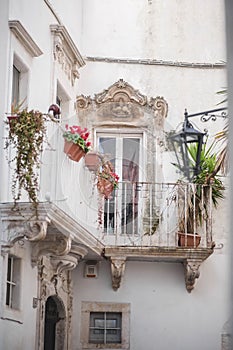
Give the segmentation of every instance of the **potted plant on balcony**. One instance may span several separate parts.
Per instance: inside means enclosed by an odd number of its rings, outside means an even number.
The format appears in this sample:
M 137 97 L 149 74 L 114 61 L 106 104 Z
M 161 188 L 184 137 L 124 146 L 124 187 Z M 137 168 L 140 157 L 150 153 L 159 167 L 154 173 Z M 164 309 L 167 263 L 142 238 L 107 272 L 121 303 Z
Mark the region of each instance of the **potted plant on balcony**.
M 79 162 L 80 159 L 85 156 L 86 153 L 89 152 L 91 144 L 87 139 L 89 136 L 89 132 L 87 132 L 87 128 L 82 129 L 80 126 L 70 126 L 66 125 L 65 128 L 63 135 L 65 141 L 64 146 L 64 152 L 69 158 L 70 159 L 74 161 Z
M 216 209 L 220 199 L 224 199 L 224 193 L 225 188 L 218 174 L 219 169 L 217 166 L 218 159 L 217 154 L 213 152 L 214 142 L 208 149 L 205 143 L 203 147 L 201 154 L 200 168 L 201 170 L 198 175 L 194 178 L 191 192 L 181 193 L 180 192 L 179 197 L 183 202 L 182 209 L 179 221 L 178 244 L 180 246 L 197 247 L 200 243 L 201 238 L 199 234 L 194 231 L 202 224 L 203 213 L 206 218 L 207 218 L 209 214 L 208 201 L 211 200 Z M 197 147 L 193 145 L 188 148 L 192 163 L 196 159 Z M 183 203 L 186 199 L 186 204 Z
M 29 201 L 33 203 L 34 208 L 37 208 L 38 203 L 39 181 L 39 171 L 41 163 L 41 153 L 43 150 L 43 146 L 46 139 L 46 127 L 45 122 L 47 119 L 48 115 L 36 110 L 32 110 L 28 111 L 25 107 L 21 112 L 17 111 L 17 118 L 9 119 L 6 123 L 10 126 L 9 130 L 9 134 L 6 140 L 5 149 L 11 147 L 16 150 L 12 159 L 8 159 L 9 163 L 15 162 L 11 188 L 14 202 L 16 207 L 17 202 L 21 199 L 23 190 L 27 191 Z
M 117 188 L 119 179 L 119 177 L 114 171 L 112 163 L 109 161 L 103 161 L 102 159 L 102 165 L 99 170 L 97 174 L 97 187 L 100 194 L 104 195 L 104 199 L 109 199 L 113 190 Z

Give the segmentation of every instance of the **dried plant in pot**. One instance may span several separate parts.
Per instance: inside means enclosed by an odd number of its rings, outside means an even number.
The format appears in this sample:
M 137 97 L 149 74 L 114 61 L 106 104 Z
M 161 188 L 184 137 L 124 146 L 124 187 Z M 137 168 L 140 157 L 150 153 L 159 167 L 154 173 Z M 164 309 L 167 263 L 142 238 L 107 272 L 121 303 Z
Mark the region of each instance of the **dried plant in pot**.
M 25 190 L 28 196 L 29 201 L 33 204 L 34 208 L 37 209 L 38 203 L 39 181 L 39 171 L 41 164 L 41 153 L 43 150 L 43 146 L 46 139 L 46 127 L 45 123 L 48 117 L 48 115 L 36 110 L 30 110 L 24 109 L 21 112 L 17 112 L 17 118 L 11 119 L 6 122 L 9 126 L 9 134 L 6 140 L 5 149 L 12 147 L 15 151 L 13 158 L 7 160 L 14 165 L 14 170 L 11 185 L 13 199 L 15 206 L 21 199 L 23 190 Z

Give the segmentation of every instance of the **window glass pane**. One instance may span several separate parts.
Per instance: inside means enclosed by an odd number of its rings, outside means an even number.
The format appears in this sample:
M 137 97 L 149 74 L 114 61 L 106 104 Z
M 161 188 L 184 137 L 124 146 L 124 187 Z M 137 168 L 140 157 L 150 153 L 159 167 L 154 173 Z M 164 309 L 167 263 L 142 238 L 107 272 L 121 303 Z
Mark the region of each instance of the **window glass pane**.
M 89 335 L 89 342 L 91 343 L 100 344 L 104 344 L 104 330 L 95 329 L 91 329 Z
M 94 327 L 97 328 L 104 328 L 104 320 L 102 319 L 96 319 L 98 318 L 94 319 Z
M 100 312 L 91 312 L 90 315 L 90 327 L 96 327 L 95 322 L 96 320 L 100 320 L 100 319 L 104 320 L 104 313 L 102 312 L 98 313 Z
M 121 343 L 121 323 L 122 313 L 96 313 L 92 312 L 91 314 L 90 312 L 90 321 L 89 342 L 92 343 L 99 344 L 114 343 Z
M 7 283 L 6 292 L 6 305 L 10 306 L 10 285 L 11 284 Z
M 7 273 L 6 294 L 6 305 L 14 309 L 19 309 L 20 297 L 20 266 L 21 260 L 12 256 L 8 257 Z
M 115 138 L 105 137 L 100 137 L 99 142 L 99 150 L 100 152 L 106 154 L 108 157 L 109 155 L 109 160 L 110 160 L 114 168 L 115 168 L 116 147 L 116 140 Z
M 121 343 L 121 330 L 107 330 L 106 339 L 106 343 Z
M 14 66 L 13 67 L 13 73 L 12 90 L 12 104 L 17 105 L 19 102 L 19 87 L 20 73 L 18 69 Z
M 7 272 L 7 281 L 11 281 L 11 277 L 12 265 L 12 258 L 10 257 L 8 257 L 8 261 Z
M 123 170 L 122 179 L 127 181 L 135 182 L 139 180 L 139 150 L 140 140 L 135 138 L 124 138 L 123 141 L 123 155 L 122 159 L 123 165 Z

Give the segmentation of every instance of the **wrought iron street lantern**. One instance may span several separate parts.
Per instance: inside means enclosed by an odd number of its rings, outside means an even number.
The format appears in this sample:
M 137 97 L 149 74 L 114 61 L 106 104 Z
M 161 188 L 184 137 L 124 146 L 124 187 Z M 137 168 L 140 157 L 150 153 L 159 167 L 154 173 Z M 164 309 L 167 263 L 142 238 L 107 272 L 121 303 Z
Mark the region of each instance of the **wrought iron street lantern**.
M 220 108 L 218 109 L 212 110 L 194 114 L 188 116 L 187 110 L 185 110 L 184 117 L 184 121 L 182 124 L 182 128 L 177 132 L 172 134 L 169 138 L 173 147 L 176 156 L 177 162 L 177 166 L 187 179 L 190 181 L 194 178 L 200 173 L 201 167 L 201 153 L 206 133 L 194 128 L 194 127 L 188 118 L 199 116 L 201 116 L 201 121 L 205 122 L 211 119 L 211 120 L 215 121 L 217 117 L 226 118 L 227 114 L 224 112 L 227 108 Z M 196 153 L 196 159 L 191 162 L 189 153 L 189 149 L 190 145 L 196 145 L 197 152 Z M 222 112 L 220 115 L 213 114 L 216 112 Z

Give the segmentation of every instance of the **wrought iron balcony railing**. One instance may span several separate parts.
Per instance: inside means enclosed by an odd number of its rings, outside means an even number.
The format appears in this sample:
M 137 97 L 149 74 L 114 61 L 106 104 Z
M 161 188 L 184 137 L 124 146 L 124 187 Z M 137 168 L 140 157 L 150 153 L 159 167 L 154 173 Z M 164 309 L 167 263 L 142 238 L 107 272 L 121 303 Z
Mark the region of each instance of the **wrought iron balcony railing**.
M 100 238 L 106 245 L 147 246 L 172 247 L 184 246 L 192 248 L 197 247 L 200 242 L 200 247 L 205 248 L 210 248 L 212 244 L 212 203 L 211 199 L 212 193 L 210 186 L 204 186 L 187 183 L 177 183 L 173 184 L 140 182 L 135 183 L 125 182 L 121 182 L 109 200 L 103 200 L 100 223 Z M 193 242 L 189 242 L 191 238 Z

